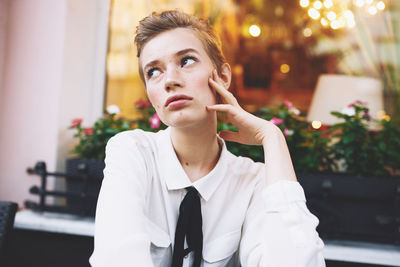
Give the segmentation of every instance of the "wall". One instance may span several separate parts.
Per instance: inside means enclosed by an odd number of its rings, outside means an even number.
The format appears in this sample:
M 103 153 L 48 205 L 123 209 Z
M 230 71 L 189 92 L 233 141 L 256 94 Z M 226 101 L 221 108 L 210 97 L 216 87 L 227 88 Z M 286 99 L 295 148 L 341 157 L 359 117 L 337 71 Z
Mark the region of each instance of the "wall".
M 6 12 L 8 9 L 9 4 L 9 0 L 0 0 L 0 107 L 1 105 L 1 99 L 3 99 L 2 95 L 3 89 L 3 74 L 5 53 L 6 45 L 6 40 L 7 36 L 6 35 L 7 21 L 8 13 Z
M 50 168 L 55 165 L 56 159 L 57 135 L 58 102 L 61 85 L 61 73 L 63 62 L 64 33 L 66 8 L 64 1 L 53 1 L 49 0 L 27 1 L 9 1 L 8 12 L 6 50 L 5 54 L 3 80 L 3 90 L 0 114 L 0 165 L 0 200 L 12 200 L 21 203 L 27 196 L 28 191 L 33 179 L 28 177 L 25 172 L 26 166 L 32 166 L 36 160 L 45 160 Z
M 101 115 L 104 95 L 104 66 L 107 37 L 108 0 L 95 1 L 61 0 L 39 0 L 33 1 L 13 0 L 8 2 L 6 9 L 1 8 L 0 14 L 7 14 L 6 26 L 0 23 L 0 36 L 7 36 L 4 44 L 0 43 L 0 57 L 2 47 L 5 47 L 0 63 L 4 62 L 2 74 L 3 80 L 0 103 L 0 200 L 16 201 L 21 205 L 25 199 L 37 200 L 38 198 L 28 193 L 31 186 L 40 182 L 39 177 L 26 174 L 26 168 L 33 165 L 39 160 L 45 161 L 50 171 L 63 171 L 65 158 L 72 145 L 72 133 L 65 130 L 68 126 L 71 119 L 75 117 L 82 117 L 89 123 Z M 0 7 L 6 6 L 3 1 Z

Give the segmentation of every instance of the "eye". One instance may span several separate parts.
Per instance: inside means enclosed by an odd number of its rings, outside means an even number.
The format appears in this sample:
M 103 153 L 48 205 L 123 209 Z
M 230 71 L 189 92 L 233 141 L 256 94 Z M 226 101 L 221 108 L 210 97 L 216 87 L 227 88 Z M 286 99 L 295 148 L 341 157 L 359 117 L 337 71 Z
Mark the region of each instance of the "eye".
M 191 65 L 196 62 L 196 59 L 193 57 L 191 56 L 187 56 L 183 58 L 182 57 L 181 64 L 182 67 Z
M 156 77 L 160 74 L 160 70 L 156 68 L 151 68 L 151 69 L 147 71 L 147 76 L 150 78 Z

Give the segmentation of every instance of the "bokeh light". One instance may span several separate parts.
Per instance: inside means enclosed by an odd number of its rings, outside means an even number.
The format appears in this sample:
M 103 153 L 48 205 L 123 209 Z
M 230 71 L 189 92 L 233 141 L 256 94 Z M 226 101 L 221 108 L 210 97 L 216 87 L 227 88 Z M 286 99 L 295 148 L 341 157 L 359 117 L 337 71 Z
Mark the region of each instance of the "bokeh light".
M 309 0 L 300 0 L 300 5 L 301 7 L 305 7 L 309 6 L 310 2 L 309 4 Z
M 322 125 L 321 121 L 312 121 L 311 126 L 315 129 L 319 129 Z
M 282 64 L 280 67 L 280 71 L 283 73 L 288 73 L 290 70 L 290 66 L 287 64 Z
M 384 0 L 348 0 L 344 1 L 320 0 L 300 0 L 299 2 L 301 7 L 307 9 L 307 13 L 309 17 L 315 20 L 319 19 L 322 26 L 325 27 L 330 27 L 335 30 L 347 27 L 352 29 L 356 24 L 353 12 L 355 8 L 356 9 L 362 9 L 366 13 L 370 15 L 374 15 L 379 12 L 384 10 L 386 6 Z
M 308 27 L 303 30 L 303 35 L 306 37 L 310 37 L 312 34 L 312 30 Z
M 251 36 L 256 37 L 260 36 L 261 32 L 261 30 L 259 26 L 257 25 L 251 25 L 249 28 L 249 32 Z

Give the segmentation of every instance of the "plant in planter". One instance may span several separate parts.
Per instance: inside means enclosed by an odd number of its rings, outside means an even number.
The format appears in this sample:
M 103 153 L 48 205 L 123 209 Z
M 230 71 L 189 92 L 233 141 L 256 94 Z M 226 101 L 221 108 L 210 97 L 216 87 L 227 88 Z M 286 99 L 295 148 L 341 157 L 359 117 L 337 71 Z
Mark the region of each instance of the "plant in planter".
M 370 119 L 367 107 L 361 101 L 356 101 L 340 112 L 335 111 L 331 113 L 337 117 L 343 119 L 343 122 L 332 125 L 328 131 L 332 138 L 330 143 L 331 157 L 336 162 L 340 161 L 345 173 L 300 174 L 299 179 L 305 189 L 310 209 L 320 220 L 319 231 L 323 237 L 333 239 L 342 239 L 372 241 L 388 243 L 400 243 L 400 177 L 392 177 L 400 168 L 399 159 L 400 161 L 399 144 L 400 140 L 399 129 L 395 123 L 384 119 L 379 122 L 381 126 L 381 130 L 370 130 L 367 123 Z
M 287 100 L 277 108 L 262 108 L 255 113 L 256 116 L 270 121 L 279 127 L 282 131 L 286 139 L 291 155 L 294 167 L 297 172 L 332 172 L 336 166 L 332 157 L 332 152 L 329 146 L 330 138 L 329 127 L 325 126 L 317 130 L 313 129 L 307 121 L 301 116 L 299 110 L 289 101 Z M 256 161 L 263 162 L 265 157 L 261 146 L 251 146 L 227 142 L 227 148 L 234 154 L 249 157 Z M 220 120 L 218 126 L 218 131 L 225 130 L 238 131 L 235 127 L 226 122 Z
M 380 126 L 377 130 L 370 130 L 368 124 L 370 118 L 368 110 L 364 103 L 357 101 L 351 104 L 340 112 L 335 111 L 331 113 L 344 121 L 339 123 L 314 129 L 293 107 L 289 101 L 276 108 L 262 108 L 255 114 L 276 124 L 284 132 L 298 178 L 306 193 L 308 208 L 321 220 L 317 229 L 321 236 L 328 239 L 340 239 L 374 241 L 388 243 L 400 242 L 400 177 L 389 177 L 399 173 L 400 165 L 400 129 L 395 123 L 387 117 L 377 122 Z M 263 161 L 263 154 L 261 148 L 232 143 L 228 143 L 227 147 L 232 153 L 249 156 L 257 161 Z M 235 130 L 233 126 L 221 121 L 219 129 L 228 130 Z
M 297 149 L 292 148 L 294 161 L 294 166 L 296 171 L 300 173 L 316 173 L 314 172 L 323 173 L 329 173 L 334 172 L 338 168 L 332 154 L 331 141 L 331 131 L 330 127 L 323 125 L 319 129 L 315 129 L 309 125 L 308 127 L 302 130 L 299 134 L 303 137 L 303 142 L 293 142 L 291 145 L 289 142 L 289 147 L 297 147 Z
M 94 217 L 98 193 L 100 189 L 103 175 L 105 152 L 105 148 L 108 141 L 111 137 L 120 132 L 137 128 L 147 131 L 157 131 L 166 127 L 162 124 L 150 102 L 140 99 L 135 104 L 135 108 L 140 111 L 141 117 L 137 119 L 131 120 L 118 116 L 119 112 L 119 108 L 114 105 L 108 107 L 104 112 L 104 116 L 100 118 L 90 127 L 82 127 L 82 119 L 74 119 L 69 129 L 76 131 L 74 135 L 78 142 L 71 152 L 77 157 L 67 159 L 66 170 L 68 175 L 66 183 L 68 192 L 80 193 L 81 197 L 67 197 L 67 206 L 73 210 L 77 210 L 77 213 L 83 213 Z
M 390 120 L 388 116 L 382 116 L 381 120 L 377 121 L 379 130 L 370 129 L 368 122 L 370 122 L 371 118 L 366 104 L 359 101 L 356 101 L 340 112 L 334 111 L 330 113 L 344 121 L 336 124 L 329 128 L 334 141 L 332 145 L 332 154 L 335 160 L 342 160 L 345 173 L 360 176 L 394 176 L 400 169 L 400 129 L 394 120 Z
M 378 148 L 378 152 L 382 154 L 383 159 L 385 167 L 391 175 L 400 176 L 400 128 L 398 124 L 394 120 L 390 120 L 387 115 L 380 121 L 382 129 L 381 134 L 377 138 L 376 144 Z
M 82 159 L 104 159 L 105 155 L 105 150 L 104 152 L 105 145 L 111 137 L 120 132 L 133 128 L 133 122 L 117 116 L 119 113 L 119 108 L 116 106 L 111 106 L 106 110 L 104 112 L 104 116 L 97 120 L 92 127 L 83 127 L 82 124 L 83 120 L 79 118 L 73 120 L 69 129 L 75 130 L 74 138 L 78 138 L 78 143 L 71 152 Z
M 301 128 L 306 128 L 308 124 L 300 119 L 299 115 L 299 110 L 294 107 L 291 102 L 285 100 L 285 103 L 276 108 L 262 108 L 254 114 L 259 117 L 270 121 L 279 127 L 287 138 L 287 142 L 291 144 L 295 144 L 299 143 L 298 140 L 303 138 L 299 134 Z M 245 145 L 241 144 L 232 142 L 227 142 L 227 147 L 233 154 L 243 156 L 249 157 L 258 162 L 264 162 L 264 154 L 261 146 L 255 146 Z M 218 122 L 218 126 L 217 128 L 218 132 L 222 130 L 233 131 L 237 131 L 236 127 L 225 121 L 220 119 Z M 288 146 L 295 150 L 297 147 L 292 146 Z
M 116 134 L 123 131 L 139 128 L 148 131 L 157 131 L 166 127 L 160 120 L 150 102 L 140 99 L 135 104 L 135 108 L 140 111 L 141 116 L 137 119 L 131 120 L 122 117 L 118 117 L 119 112 L 120 112 L 118 107 L 114 105 L 109 106 L 104 112 L 104 116 L 97 120 L 92 127 L 82 127 L 82 119 L 78 118 L 73 120 L 69 129 L 75 130 L 74 138 L 78 138 L 78 143 L 71 152 L 75 155 L 82 159 L 95 159 L 104 160 L 105 156 L 105 147 L 109 139 Z
M 383 154 L 379 153 L 377 143 L 380 133 L 377 131 L 369 131 L 368 127 L 368 123 L 371 119 L 367 108 L 364 103 L 358 101 L 352 104 L 351 104 L 341 112 L 334 111 L 331 114 L 344 120 L 343 122 L 333 125 L 332 130 L 337 132 L 332 136 L 338 140 L 332 147 L 334 156 L 336 160 L 343 160 L 344 168 L 348 174 L 359 175 L 379 176 L 388 174 L 384 167 L 385 163 L 383 159 Z
M 309 208 L 320 220 L 318 230 L 322 237 L 333 239 L 365 240 L 392 243 L 400 240 L 400 178 L 388 176 L 399 174 L 400 164 L 400 130 L 397 124 L 386 117 L 379 122 L 380 126 L 379 130 L 370 130 L 367 124 L 369 116 L 367 107 L 360 102 L 353 103 L 341 112 L 332 112 L 344 122 L 314 129 L 289 101 L 285 103 L 275 108 L 263 108 L 256 112 L 256 115 L 274 123 L 281 129 L 286 138 L 298 178 L 305 191 Z M 156 131 L 164 128 L 154 110 L 147 101 L 139 100 L 135 106 L 141 111 L 142 117 L 136 120 L 126 120 L 108 112 L 90 128 L 83 128 L 80 120 L 75 120 L 71 128 L 77 131 L 76 136 L 80 141 L 73 151 L 84 159 L 89 154 L 101 164 L 96 173 L 87 163 L 88 159 L 83 163 L 70 163 L 68 172 L 78 176 L 86 173 L 87 180 L 97 181 L 97 185 L 92 186 L 94 192 L 99 190 L 101 184 L 105 144 L 109 138 L 120 131 L 135 128 L 140 128 L 147 131 Z M 227 142 L 228 149 L 236 155 L 247 156 L 257 161 L 263 161 L 263 152 L 261 147 Z M 234 126 L 222 120 L 218 120 L 218 130 L 237 130 Z M 68 205 L 83 206 L 82 200 L 70 199 Z M 90 209 L 94 212 L 97 198 L 90 201 Z M 82 183 L 78 189 L 82 190 Z M 337 170 L 346 171 L 341 173 Z

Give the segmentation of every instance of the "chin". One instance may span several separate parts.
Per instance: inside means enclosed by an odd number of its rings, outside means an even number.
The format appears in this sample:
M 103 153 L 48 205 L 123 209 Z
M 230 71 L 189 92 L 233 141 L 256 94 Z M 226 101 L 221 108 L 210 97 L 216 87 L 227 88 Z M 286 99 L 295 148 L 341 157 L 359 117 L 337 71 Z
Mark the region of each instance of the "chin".
M 195 127 L 200 127 L 200 126 L 209 124 L 216 120 L 216 116 L 207 112 L 208 111 L 199 112 L 201 111 L 191 111 L 189 112 L 184 110 L 180 110 L 173 114 L 170 114 L 164 123 L 169 126 L 172 127 L 178 128 Z

